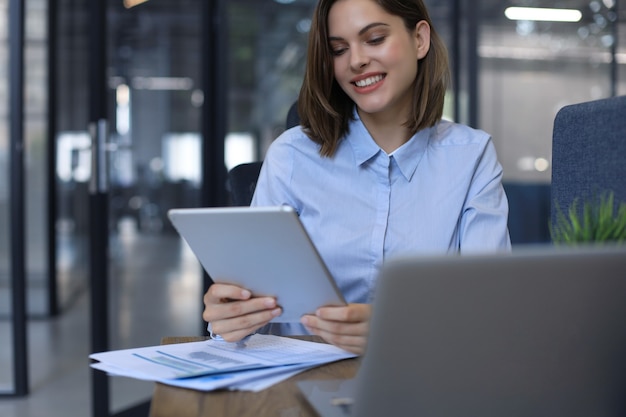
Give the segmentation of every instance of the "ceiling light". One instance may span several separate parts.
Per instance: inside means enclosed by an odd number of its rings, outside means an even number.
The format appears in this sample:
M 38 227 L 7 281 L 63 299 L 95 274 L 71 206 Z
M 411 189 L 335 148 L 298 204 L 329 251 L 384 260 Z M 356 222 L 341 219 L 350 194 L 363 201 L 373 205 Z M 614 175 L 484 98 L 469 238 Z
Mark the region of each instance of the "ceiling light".
M 573 9 L 534 8 L 526 7 L 510 7 L 505 10 L 505 15 L 508 19 L 513 20 L 543 21 L 562 22 L 577 22 L 581 20 L 582 14 L 579 10 Z

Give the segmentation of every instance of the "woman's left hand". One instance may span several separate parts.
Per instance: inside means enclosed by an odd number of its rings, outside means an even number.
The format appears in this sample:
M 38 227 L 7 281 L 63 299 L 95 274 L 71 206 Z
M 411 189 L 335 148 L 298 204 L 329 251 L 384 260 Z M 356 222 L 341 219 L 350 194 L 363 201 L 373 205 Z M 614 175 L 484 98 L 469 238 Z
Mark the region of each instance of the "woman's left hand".
M 319 336 L 329 343 L 349 351 L 360 355 L 364 353 L 366 345 L 369 326 L 369 321 L 371 313 L 371 306 L 368 304 L 349 304 L 346 306 L 334 307 L 322 307 L 317 310 L 315 315 L 306 315 L 302 317 L 301 322 L 311 333 Z

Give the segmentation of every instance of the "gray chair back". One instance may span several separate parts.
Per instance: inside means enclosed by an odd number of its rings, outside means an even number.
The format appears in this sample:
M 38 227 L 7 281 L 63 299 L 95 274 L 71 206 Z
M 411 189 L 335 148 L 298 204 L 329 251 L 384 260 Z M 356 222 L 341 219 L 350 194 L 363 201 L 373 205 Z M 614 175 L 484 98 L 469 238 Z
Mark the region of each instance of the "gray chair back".
M 621 96 L 565 106 L 557 114 L 554 122 L 552 152 L 551 219 L 554 225 L 558 208 L 565 213 L 576 199 L 581 202 L 578 207 L 582 206 L 583 201 L 599 197 L 603 193 L 611 191 L 615 194 L 615 203 L 626 202 L 626 96 Z

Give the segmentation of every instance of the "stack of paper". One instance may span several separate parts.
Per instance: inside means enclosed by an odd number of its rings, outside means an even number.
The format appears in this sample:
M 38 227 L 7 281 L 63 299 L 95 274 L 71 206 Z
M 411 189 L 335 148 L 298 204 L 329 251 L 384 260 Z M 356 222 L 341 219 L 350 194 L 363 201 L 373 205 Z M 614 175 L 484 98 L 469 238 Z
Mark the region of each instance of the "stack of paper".
M 307 369 L 323 364 L 354 357 L 355 355 L 332 345 L 276 336 L 255 334 L 238 343 L 232 343 L 214 339 L 198 342 L 183 343 L 104 352 L 91 354 L 90 358 L 99 362 L 92 363 L 91 367 L 107 372 L 108 374 L 158 382 L 181 387 L 206 391 L 221 389 L 259 391 Z

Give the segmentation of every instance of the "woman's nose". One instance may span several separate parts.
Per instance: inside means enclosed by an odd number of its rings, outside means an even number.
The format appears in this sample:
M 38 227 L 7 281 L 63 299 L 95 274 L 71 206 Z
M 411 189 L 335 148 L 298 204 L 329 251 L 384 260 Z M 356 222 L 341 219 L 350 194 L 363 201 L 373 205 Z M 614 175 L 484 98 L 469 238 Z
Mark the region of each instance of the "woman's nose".
M 353 71 L 358 71 L 365 67 L 369 63 L 369 59 L 362 49 L 357 47 L 357 48 L 351 48 L 350 64 Z

